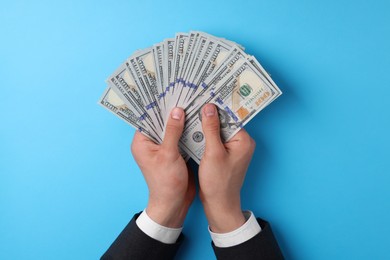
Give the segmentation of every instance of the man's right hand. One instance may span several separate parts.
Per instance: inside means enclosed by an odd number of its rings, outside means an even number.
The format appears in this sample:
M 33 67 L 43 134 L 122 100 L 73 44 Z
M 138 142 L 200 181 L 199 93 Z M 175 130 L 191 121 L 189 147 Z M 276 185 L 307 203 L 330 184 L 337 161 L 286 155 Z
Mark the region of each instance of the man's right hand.
M 235 136 L 226 143 L 222 143 L 220 135 L 220 124 L 217 110 L 214 104 L 206 104 L 202 109 L 202 126 L 205 137 L 206 145 L 204 154 L 199 167 L 199 174 L 200 196 L 210 228 L 214 233 L 226 233 L 234 230 L 245 224 L 245 218 L 242 213 L 240 198 L 240 191 L 250 162 L 255 148 L 255 142 L 244 129 L 240 130 Z

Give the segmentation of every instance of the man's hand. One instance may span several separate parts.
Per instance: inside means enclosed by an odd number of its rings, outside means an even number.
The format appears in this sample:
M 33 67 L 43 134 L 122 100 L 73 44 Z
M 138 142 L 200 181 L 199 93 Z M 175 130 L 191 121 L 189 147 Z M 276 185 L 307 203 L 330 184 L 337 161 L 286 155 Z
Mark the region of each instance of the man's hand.
M 165 136 L 162 145 L 156 144 L 138 131 L 135 135 L 131 147 L 132 152 L 135 159 L 142 172 L 148 186 L 149 192 L 149 198 L 146 210 L 149 217 L 159 224 L 166 227 L 177 228 L 182 226 L 186 215 L 195 195 L 195 187 L 193 174 L 189 169 L 179 152 L 178 147 L 178 143 L 182 133 L 184 125 L 185 117 L 183 109 L 179 108 L 174 108 L 167 122 Z
M 206 146 L 204 154 L 200 164 L 199 171 L 200 198 L 203 204 L 204 208 L 211 230 L 217 233 L 224 233 L 232 231 L 242 226 L 245 222 L 245 218 L 242 213 L 240 199 L 240 192 L 248 166 L 251 160 L 255 147 L 255 143 L 244 129 L 240 130 L 229 142 L 223 144 L 220 135 L 220 124 L 216 107 L 212 104 L 206 104 L 202 110 L 202 126 L 206 141 Z

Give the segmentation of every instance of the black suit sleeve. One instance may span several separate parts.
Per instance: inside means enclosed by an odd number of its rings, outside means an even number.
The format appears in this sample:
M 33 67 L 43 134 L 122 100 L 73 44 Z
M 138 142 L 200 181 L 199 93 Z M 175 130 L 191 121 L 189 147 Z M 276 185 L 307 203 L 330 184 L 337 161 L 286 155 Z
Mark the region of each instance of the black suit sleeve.
M 224 248 L 216 247 L 213 242 L 212 245 L 217 259 L 221 259 L 238 260 L 244 259 L 249 260 L 253 259 L 260 260 L 262 259 L 267 260 L 275 260 L 284 259 L 280 249 L 276 240 L 273 234 L 270 226 L 268 222 L 258 218 L 257 220 L 260 225 L 262 229 L 261 232 L 249 240 L 241 244 L 231 247 Z
M 101 258 L 102 260 L 131 259 L 143 259 L 147 260 L 164 259 L 173 259 L 184 238 L 182 233 L 175 244 L 166 244 L 156 240 L 143 233 L 136 224 L 136 220 L 140 214 L 136 214 Z

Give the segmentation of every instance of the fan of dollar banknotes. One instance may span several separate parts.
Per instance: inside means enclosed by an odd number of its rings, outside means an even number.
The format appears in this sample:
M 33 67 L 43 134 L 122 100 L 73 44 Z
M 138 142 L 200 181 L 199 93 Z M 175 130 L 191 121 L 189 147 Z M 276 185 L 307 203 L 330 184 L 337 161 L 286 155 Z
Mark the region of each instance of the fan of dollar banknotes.
M 244 52 L 244 47 L 232 41 L 195 30 L 188 33 L 177 33 L 174 38 L 169 38 L 148 48 L 136 51 L 107 79 L 107 88 L 99 101 L 101 105 L 156 142 L 161 143 L 164 136 L 164 125 L 172 108 L 181 107 L 185 110 L 186 116 L 185 128 L 179 144 L 180 151 L 185 160 L 191 158 L 199 164 L 205 148 L 205 141 L 201 123 L 201 108 L 206 103 L 214 103 L 218 109 L 221 126 L 221 138 L 226 142 L 232 137 L 259 112 L 274 100 L 282 93 L 270 76 L 263 68 L 254 56 L 249 55 Z

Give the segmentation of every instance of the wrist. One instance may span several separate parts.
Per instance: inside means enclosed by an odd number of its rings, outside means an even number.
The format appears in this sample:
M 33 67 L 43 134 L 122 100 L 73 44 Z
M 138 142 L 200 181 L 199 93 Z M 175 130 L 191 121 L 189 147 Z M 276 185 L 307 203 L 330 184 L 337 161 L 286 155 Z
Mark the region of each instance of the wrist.
M 177 206 L 172 205 L 166 206 L 164 206 L 149 202 L 147 207 L 146 210 L 147 215 L 154 221 L 162 226 L 172 228 L 178 228 L 182 227 L 187 213 L 189 208 L 189 207 L 185 205 Z
M 215 205 L 203 204 L 205 212 L 211 231 L 215 233 L 225 233 L 230 232 L 237 229 L 243 225 L 246 220 L 241 208 L 240 204 L 236 205 L 222 206 L 221 204 Z

